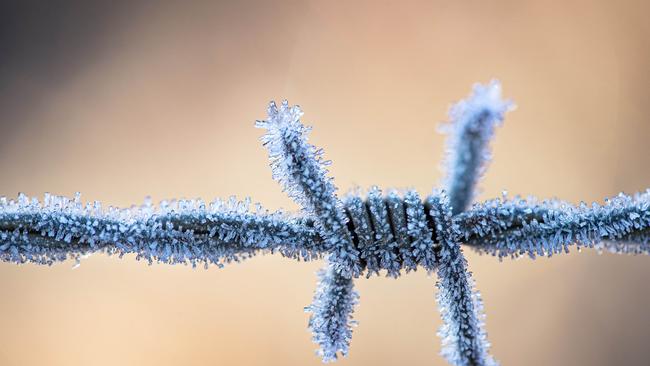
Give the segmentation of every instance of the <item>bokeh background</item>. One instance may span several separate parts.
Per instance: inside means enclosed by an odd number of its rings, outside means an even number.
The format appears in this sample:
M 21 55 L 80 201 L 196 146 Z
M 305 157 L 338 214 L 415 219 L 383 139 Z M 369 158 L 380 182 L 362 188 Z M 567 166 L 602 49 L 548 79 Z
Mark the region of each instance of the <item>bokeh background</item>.
M 19 191 L 40 197 L 45 192 L 69 195 L 81 190 L 84 198 L 122 207 L 141 202 L 149 194 L 156 201 L 171 198 L 249 196 L 272 209 L 297 209 L 271 178 L 266 155 L 252 122 L 264 117 L 268 100 L 286 98 L 306 110 L 304 121 L 314 126 L 311 142 L 324 147 L 336 182 L 343 192 L 357 186 L 412 187 L 425 194 L 440 182 L 444 140 L 436 131 L 451 103 L 467 95 L 473 83 L 501 79 L 505 96 L 515 100 L 519 109 L 509 114 L 493 145 L 494 160 L 482 184 L 481 199 L 496 197 L 505 189 L 514 194 L 592 201 L 624 191 L 630 193 L 649 187 L 650 26 L 648 1 L 461 1 L 413 2 L 109 1 L 4 1 L 0 15 L 0 194 L 14 197 Z M 320 263 L 300 263 L 269 255 L 223 269 L 195 270 L 182 266 L 154 265 L 97 254 L 72 271 L 72 262 L 46 267 L 0 264 L 0 365 L 319 365 L 302 308 L 310 303 Z M 465 251 L 487 310 L 487 327 L 495 356 L 505 365 L 647 365 L 650 361 L 650 258 L 597 254 L 589 250 L 550 259 L 503 261 Z M 434 298 L 435 278 L 420 272 L 396 280 L 377 278 L 356 281 L 361 297 L 350 355 L 339 365 L 444 365 L 435 333 L 440 321 Z

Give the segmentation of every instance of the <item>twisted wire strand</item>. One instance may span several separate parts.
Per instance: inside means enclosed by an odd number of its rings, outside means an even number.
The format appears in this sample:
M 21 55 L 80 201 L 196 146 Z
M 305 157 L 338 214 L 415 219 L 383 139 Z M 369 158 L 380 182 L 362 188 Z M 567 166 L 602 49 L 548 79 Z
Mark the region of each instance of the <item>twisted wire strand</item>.
M 474 210 L 461 218 L 472 227 L 477 236 L 464 235 L 467 242 L 480 252 L 490 254 L 500 258 L 527 255 L 533 258 L 537 256 L 549 256 L 569 251 L 569 246 L 596 248 L 614 253 L 631 254 L 650 254 L 650 190 L 630 196 L 622 193 L 610 199 L 606 199 L 604 204 L 593 203 L 590 207 L 583 203 L 577 206 L 570 205 L 559 201 L 529 202 L 519 199 L 510 202 L 495 200 L 476 205 Z
M 310 260 L 320 257 L 322 241 L 311 223 L 305 223 L 302 218 L 288 216 L 280 212 L 269 213 L 258 206 L 251 213 L 249 200 L 238 201 L 233 197 L 227 201 L 216 200 L 207 206 L 200 200 L 186 200 L 163 202 L 157 207 L 147 204 L 129 209 L 103 208 L 98 202 L 83 205 L 78 194 L 74 199 L 58 196 L 46 195 L 43 202 L 20 195 L 17 201 L 0 199 L 0 259 L 18 263 L 30 262 L 47 265 L 70 258 L 76 258 L 99 251 L 120 255 L 135 253 L 138 259 L 174 264 L 180 263 L 199 264 L 214 264 L 220 267 L 229 262 L 245 259 L 259 252 L 279 252 L 286 256 L 303 260 Z
M 277 212 L 269 212 L 258 206 L 251 210 L 249 201 L 218 200 L 206 205 L 200 200 L 171 201 L 157 206 L 146 205 L 124 209 L 112 207 L 103 208 L 99 203 L 83 204 L 80 199 L 48 195 L 44 201 L 20 195 L 17 200 L 0 199 L 0 261 L 46 265 L 98 252 L 121 256 L 131 254 L 150 263 L 189 264 L 213 264 L 220 267 L 227 263 L 242 260 L 261 253 L 278 253 L 289 258 L 304 261 L 322 258 L 328 252 L 323 239 L 314 226 L 313 219 Z M 650 191 L 630 195 L 620 195 L 609 200 L 604 205 L 574 206 L 564 202 L 500 198 L 476 204 L 470 209 L 452 217 L 463 243 L 472 250 L 502 258 L 518 257 L 522 255 L 547 256 L 565 252 L 570 246 L 591 247 L 613 253 L 650 254 Z M 432 220 L 415 190 L 391 191 L 383 198 L 391 220 L 392 236 L 399 239 L 396 259 L 403 271 L 410 272 L 420 266 L 428 270 L 435 269 L 438 245 L 430 229 Z M 360 265 L 373 274 L 389 268 L 368 269 L 363 259 L 372 255 L 367 248 L 376 248 L 374 227 L 370 223 L 369 203 L 361 193 L 345 197 L 345 210 L 354 244 L 360 252 Z M 549 251 L 528 253 L 538 247 L 525 240 L 526 235 L 536 235 L 532 243 L 549 238 L 562 239 Z M 566 235 L 566 231 L 583 228 L 582 235 Z M 572 213 L 573 221 L 566 221 L 567 211 Z M 424 249 L 420 249 L 420 241 L 424 241 Z M 528 234 L 521 232 L 525 226 Z M 599 225 L 607 225 L 602 231 Z

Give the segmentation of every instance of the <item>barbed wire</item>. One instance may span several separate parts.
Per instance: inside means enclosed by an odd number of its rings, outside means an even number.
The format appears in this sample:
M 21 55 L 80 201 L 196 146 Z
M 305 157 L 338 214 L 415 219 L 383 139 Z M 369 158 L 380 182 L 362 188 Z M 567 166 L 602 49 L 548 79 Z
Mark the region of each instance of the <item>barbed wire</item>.
M 393 277 L 421 268 L 438 275 L 438 300 L 444 322 L 439 332 L 443 343 L 443 355 L 453 365 L 492 365 L 497 363 L 490 355 L 480 294 L 476 291 L 461 249 L 461 243 L 477 251 L 498 257 L 550 256 L 568 251 L 571 246 L 590 247 L 615 253 L 650 254 L 650 191 L 630 195 L 620 194 L 600 204 L 574 205 L 557 200 L 540 201 L 507 196 L 471 205 L 477 184 L 490 158 L 489 141 L 513 103 L 501 100 L 499 83 L 494 81 L 487 85 L 476 85 L 470 97 L 455 104 L 450 113 L 451 121 L 444 129 L 449 135 L 447 149 L 445 190 L 437 190 L 422 199 L 415 190 L 389 190 L 384 193 L 377 187 L 371 187 L 366 195 L 356 192 L 339 199 L 321 150 L 307 143 L 309 129 L 300 122 L 301 109 L 284 102 L 278 107 L 272 103 L 269 107 L 267 120 L 257 122 L 257 126 L 268 130 L 262 139 L 269 152 L 274 177 L 303 208 L 302 214 L 268 211 L 246 199 L 240 201 L 233 197 L 226 201 L 176 200 L 153 205 L 149 199 L 139 206 L 123 209 L 102 206 L 99 202 L 83 203 L 79 194 L 72 198 L 46 194 L 42 201 L 21 194 L 14 200 L 0 197 L 0 261 L 48 265 L 69 259 L 81 260 L 84 256 L 98 252 L 121 256 L 131 254 L 150 263 L 159 263 L 221 266 L 263 253 L 278 253 L 289 258 L 305 261 L 327 258 L 327 265 L 319 274 L 320 281 L 312 304 L 305 309 L 311 313 L 309 324 L 323 360 L 328 362 L 348 353 L 354 322 L 352 315 L 359 298 L 353 283 L 355 278 L 382 274 Z

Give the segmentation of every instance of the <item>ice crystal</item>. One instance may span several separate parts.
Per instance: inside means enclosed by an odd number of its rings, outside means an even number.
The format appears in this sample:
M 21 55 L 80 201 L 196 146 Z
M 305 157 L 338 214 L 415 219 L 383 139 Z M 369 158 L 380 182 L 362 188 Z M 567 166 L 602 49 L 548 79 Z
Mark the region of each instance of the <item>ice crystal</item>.
M 279 253 L 286 257 L 303 261 L 327 258 L 327 265 L 319 273 L 319 282 L 312 304 L 305 309 L 311 313 L 309 325 L 323 361 L 332 361 L 348 354 L 354 321 L 352 316 L 358 297 L 352 282 L 362 275 L 371 276 L 383 273 L 394 278 L 419 268 L 438 275 L 438 301 L 443 320 L 439 334 L 443 342 L 442 354 L 452 364 L 460 366 L 497 364 L 489 354 L 480 295 L 476 290 L 461 249 L 462 243 L 477 251 L 498 257 L 549 256 L 566 252 L 571 246 L 590 247 L 613 253 L 650 254 L 650 191 L 633 195 L 621 194 L 602 203 L 573 205 L 560 201 L 502 197 L 469 206 L 490 156 L 488 143 L 513 103 L 501 100 L 499 83 L 494 81 L 487 85 L 475 85 L 471 96 L 453 106 L 445 129 L 448 134 L 445 191 L 436 191 L 423 199 L 413 190 L 383 192 L 372 186 L 365 196 L 357 191 L 339 199 L 321 150 L 307 143 L 309 128 L 301 123 L 302 110 L 296 106 L 269 104 L 267 120 L 256 122 L 267 133 L 261 138 L 269 153 L 274 177 L 303 209 L 303 215 L 267 211 L 258 204 L 251 207 L 250 199 L 206 202 L 199 199 L 164 201 L 154 206 L 148 198 L 142 205 L 124 209 L 103 206 L 98 202 L 83 203 L 79 194 L 69 198 L 47 194 L 40 200 L 21 194 L 15 199 L 0 198 L 0 261 L 49 265 L 72 258 L 78 266 L 81 259 L 95 252 L 117 255 L 134 254 L 137 259 L 158 263 L 221 266 L 262 253 Z

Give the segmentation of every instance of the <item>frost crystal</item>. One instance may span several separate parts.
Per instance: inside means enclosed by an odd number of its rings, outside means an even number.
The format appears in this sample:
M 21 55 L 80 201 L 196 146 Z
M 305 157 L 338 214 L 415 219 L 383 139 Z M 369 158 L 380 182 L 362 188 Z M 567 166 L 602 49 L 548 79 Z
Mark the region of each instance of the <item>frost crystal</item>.
M 489 346 L 484 328 L 483 306 L 460 247 L 462 241 L 472 249 L 498 257 L 549 256 L 566 252 L 572 245 L 625 254 L 650 254 L 650 191 L 630 196 L 621 194 L 601 204 L 575 206 L 558 200 L 541 200 L 503 197 L 470 206 L 479 180 L 490 157 L 488 142 L 513 103 L 501 100 L 499 83 L 494 81 L 486 86 L 476 84 L 470 97 L 453 106 L 450 112 L 451 123 L 444 127 L 448 134 L 447 174 L 444 187 L 447 193 L 436 191 L 423 201 L 415 190 L 382 192 L 378 187 L 372 187 L 365 197 L 359 192 L 350 193 L 340 202 L 321 150 L 307 143 L 309 129 L 300 122 L 302 111 L 296 106 L 269 104 L 267 120 L 257 122 L 258 127 L 267 129 L 262 141 L 268 149 L 274 177 L 303 208 L 302 216 L 264 210 L 258 203 L 253 208 L 249 199 L 216 200 L 208 204 L 199 199 L 164 201 L 154 206 L 149 198 L 141 205 L 126 209 L 102 206 L 99 202 L 82 203 L 79 193 L 73 199 L 47 194 L 40 200 L 20 194 L 15 200 L 0 196 L 0 260 L 19 264 L 28 263 L 47 265 L 72 258 L 78 266 L 81 259 L 97 251 L 120 256 L 131 254 L 148 262 L 217 266 L 240 261 L 260 253 L 278 253 L 289 258 L 306 261 L 327 258 L 327 266 L 319 274 L 319 282 L 312 304 L 304 309 L 311 313 L 309 325 L 323 361 L 332 361 L 348 354 L 354 321 L 352 315 L 359 298 L 352 281 L 365 273 L 367 277 L 383 273 L 394 278 L 419 267 L 438 275 L 438 301 L 443 320 L 439 334 L 443 342 L 442 354 L 451 364 L 461 366 L 497 364 L 488 352 Z

